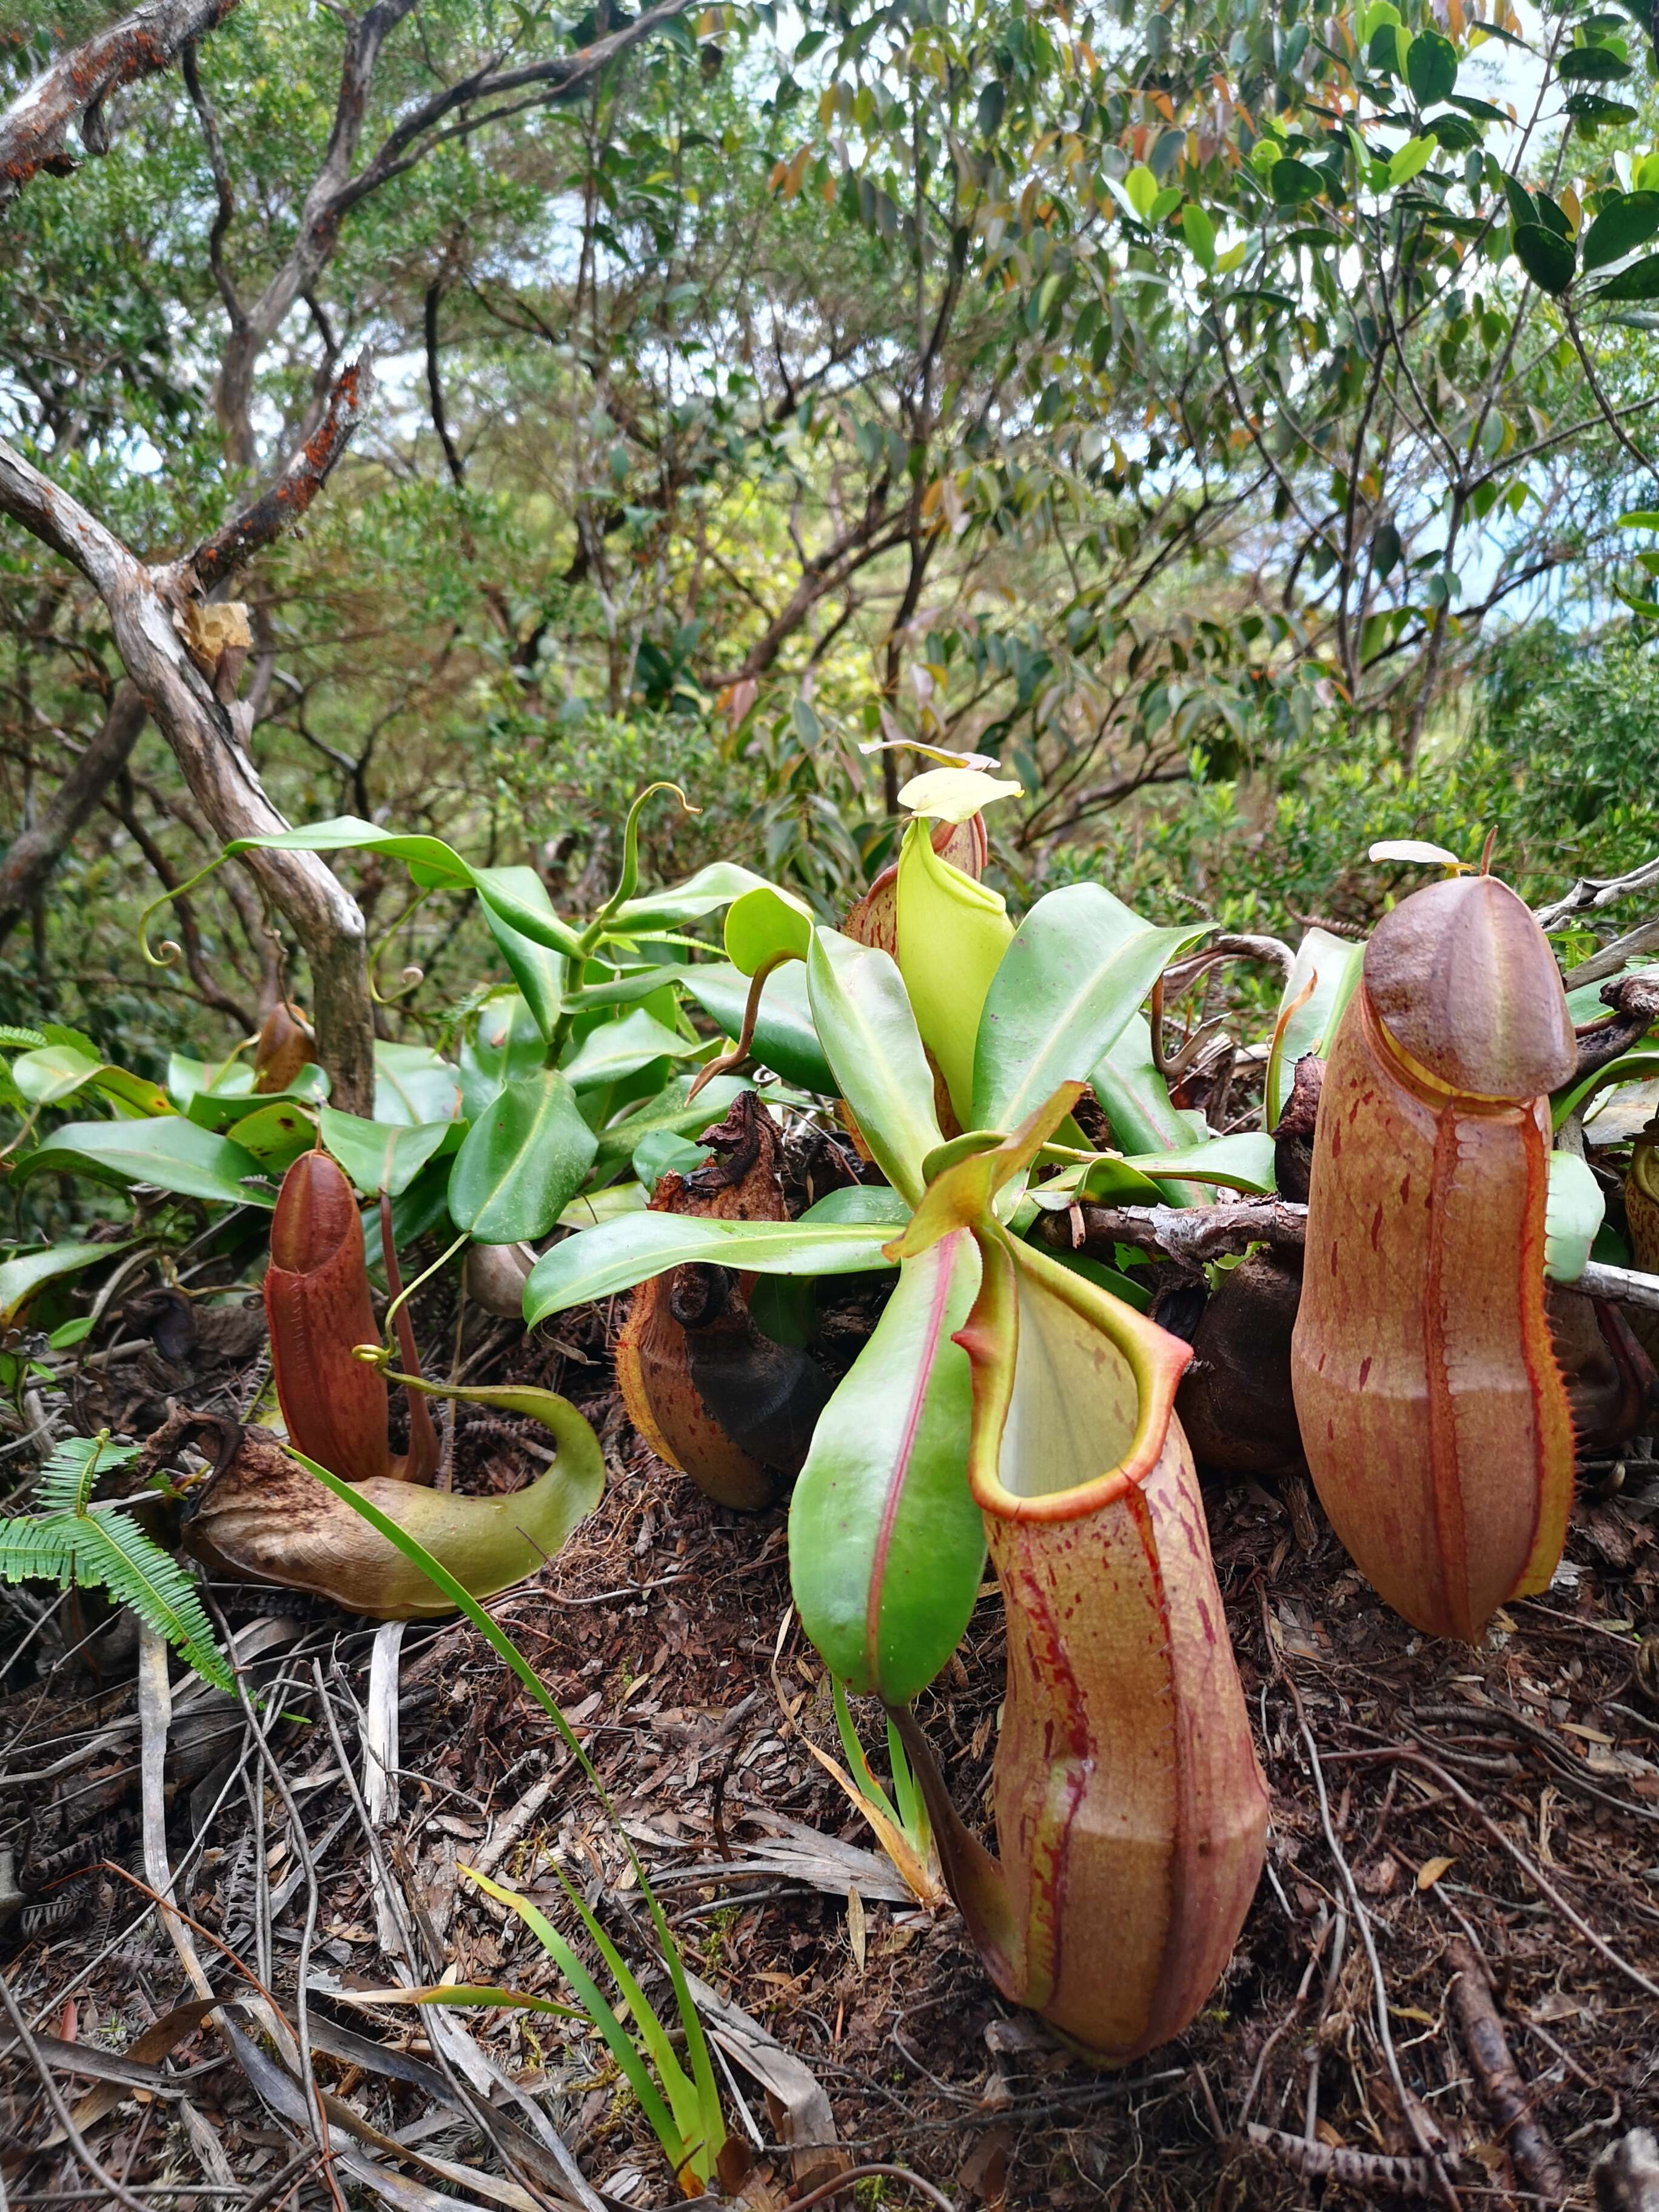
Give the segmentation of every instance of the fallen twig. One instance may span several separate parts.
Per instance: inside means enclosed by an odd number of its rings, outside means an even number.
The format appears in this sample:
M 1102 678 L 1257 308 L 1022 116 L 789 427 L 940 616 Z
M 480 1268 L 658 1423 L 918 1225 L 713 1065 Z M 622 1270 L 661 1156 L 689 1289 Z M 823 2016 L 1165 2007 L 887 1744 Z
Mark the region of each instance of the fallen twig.
M 1558 2154 L 1533 2116 L 1529 2096 L 1512 2059 L 1488 1982 L 1468 1940 L 1457 1936 L 1449 1943 L 1448 1956 L 1455 1972 L 1449 1986 L 1450 2002 L 1468 2054 L 1499 2134 L 1522 2179 L 1546 2200 L 1559 2201 L 1568 2194 L 1569 2181 Z
M 1434 2168 L 1429 2158 L 1395 2156 L 1304 2139 L 1256 2123 L 1249 2123 L 1243 2132 L 1249 2143 L 1306 2179 L 1328 2179 L 1360 2189 L 1385 2189 L 1406 2197 L 1425 2199 L 1437 2192 Z

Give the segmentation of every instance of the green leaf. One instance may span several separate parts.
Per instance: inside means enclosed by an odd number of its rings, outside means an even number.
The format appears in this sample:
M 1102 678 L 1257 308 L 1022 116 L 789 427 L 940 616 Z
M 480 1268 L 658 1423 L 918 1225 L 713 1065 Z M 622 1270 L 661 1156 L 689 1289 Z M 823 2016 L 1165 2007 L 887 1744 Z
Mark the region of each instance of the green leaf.
M 0 1264 L 0 1322 L 10 1322 L 34 1292 L 47 1281 L 79 1272 L 131 1248 L 131 1238 L 109 1243 L 64 1243 L 40 1251 L 22 1254 Z
M 1618 519 L 1618 526 L 1624 528 L 1635 528 L 1659 530 L 1659 510 L 1633 510 L 1622 514 Z
M 790 1508 L 791 1584 L 804 1627 L 834 1674 L 894 1705 L 918 1693 L 949 1661 L 972 1613 L 986 1554 L 982 1520 L 966 1488 L 972 1381 L 966 1356 L 952 1339 L 967 1317 L 979 1279 L 978 1255 L 967 1231 L 957 1231 L 901 1268 L 899 1282 L 865 1347 L 821 1415 Z
M 1272 1043 L 1264 1085 L 1264 1119 L 1269 1131 L 1275 1127 L 1292 1085 L 1296 1061 L 1308 1053 L 1327 1053 L 1341 1014 L 1359 981 L 1364 947 L 1315 927 L 1304 934 L 1280 1000 L 1279 1012 L 1282 1018 L 1287 1007 L 1297 1006 Z M 1295 1006 L 1311 983 L 1311 994 Z
M 1209 934 L 1212 924 L 1199 923 L 1170 929 L 1140 928 L 1124 933 L 1122 905 L 1099 885 L 1079 882 L 1040 898 L 1020 924 L 994 975 L 981 1018 L 975 1058 L 973 1122 L 984 1129 L 1012 1129 L 1066 1081 L 1086 1081 L 1170 963 Z
M 1627 102 L 1608 98 L 1592 91 L 1583 90 L 1570 94 L 1563 100 L 1563 111 L 1575 118 L 1579 136 L 1593 136 L 1602 128 L 1629 124 L 1639 120 L 1639 110 Z
M 1587 274 L 1622 258 L 1659 231 L 1659 192 L 1649 191 L 1626 194 L 1603 208 L 1593 222 L 1583 241 L 1583 264 Z
M 72 1045 L 55 1043 L 23 1054 L 12 1062 L 11 1077 L 22 1096 L 38 1108 L 58 1103 L 88 1085 L 145 1115 L 164 1115 L 173 1110 L 165 1092 L 151 1082 L 104 1062 Z
M 1407 58 L 1407 82 L 1419 107 L 1448 99 L 1454 88 L 1458 73 L 1458 57 L 1452 41 L 1431 29 L 1425 29 L 1413 38 Z
M 742 1271 L 791 1275 L 846 1274 L 880 1270 L 891 1266 L 882 1252 L 892 1232 L 884 1224 L 872 1227 L 837 1223 L 753 1222 L 633 1211 L 566 1239 L 540 1257 L 526 1283 L 524 1309 L 527 1326 L 534 1327 L 552 1315 L 611 1295 L 684 1263 L 711 1262 Z
M 745 975 L 750 975 L 765 962 L 785 955 L 805 959 L 815 921 L 811 908 L 793 895 L 767 884 L 745 892 L 729 906 L 724 927 L 724 944 L 728 960 Z
M 809 1000 L 817 1031 L 841 1095 L 852 1112 L 878 1166 L 888 1179 L 913 1205 L 919 1202 L 924 1188 L 922 1162 L 943 1139 L 933 1107 L 933 1079 L 898 968 L 886 953 L 859 945 L 833 930 L 816 931 L 808 963 Z
M 1611 1086 L 1650 1080 L 1659 1076 L 1659 1050 L 1648 1046 L 1627 1052 L 1552 1095 L 1552 1126 L 1559 1131 L 1571 1115 L 1601 1090 Z
M 740 1092 L 755 1088 L 751 1083 L 738 1078 L 723 1076 L 711 1079 L 691 1102 L 686 1100 L 691 1078 L 678 1079 L 635 1110 L 613 1121 L 599 1132 L 595 1172 L 602 1177 L 630 1158 L 644 1137 L 659 1132 L 696 1136 L 721 1120 Z
M 184 1117 L 172 1116 L 143 1121 L 67 1123 L 18 1164 L 14 1179 L 19 1185 L 42 1173 L 83 1174 L 110 1183 L 144 1183 L 181 1194 L 214 1201 L 274 1207 L 276 1192 L 260 1186 L 260 1164 L 236 1142 L 202 1129 Z
M 324 1106 L 319 1114 L 321 1142 L 362 1194 L 371 1197 L 384 1190 L 393 1198 L 403 1194 L 422 1167 L 449 1142 L 456 1141 L 461 1125 L 453 1121 L 412 1125 L 382 1123 Z
M 1159 191 L 1158 179 L 1150 167 L 1142 163 L 1131 169 L 1122 181 L 1124 192 L 1137 216 L 1145 222 Z
M 597 1152 L 595 1137 L 579 1111 L 571 1086 L 561 1070 L 544 1069 L 507 1085 L 470 1129 L 455 1159 L 448 1189 L 448 1209 L 457 1226 L 482 1243 L 510 1243 L 543 1237 L 580 1188 Z
M 834 1095 L 836 1086 L 812 1024 L 805 963 L 797 960 L 774 970 L 764 983 L 753 1037 L 753 1058 L 793 1085 L 824 1095 Z M 748 976 L 727 963 L 698 963 L 683 971 L 684 988 L 733 1041 L 739 1035 L 750 987 Z
M 461 1109 L 461 1089 L 456 1069 L 434 1051 L 423 1045 L 377 1042 L 374 1049 L 376 1079 L 374 1119 L 378 1122 L 412 1126 L 458 1118 Z
M 175 1053 L 169 1057 L 166 1086 L 171 1100 L 182 1110 L 187 1109 L 192 1098 L 205 1092 L 220 1097 L 240 1097 L 252 1092 L 254 1080 L 252 1068 L 242 1060 L 202 1061 Z
M 1599 301 L 1643 301 L 1659 297 L 1659 253 L 1647 255 L 1598 287 L 1594 296 Z
M 608 930 L 612 936 L 649 937 L 655 929 L 670 928 L 702 917 L 725 906 L 745 892 L 755 889 L 776 890 L 764 878 L 736 863 L 719 860 L 701 870 L 679 885 L 626 901 L 611 919 Z
M 902 1231 L 910 1217 L 911 1210 L 898 1193 L 884 1185 L 856 1185 L 846 1186 L 831 1191 L 808 1208 L 798 1218 L 797 1226 L 817 1223 L 860 1224 Z
M 1547 1279 L 1564 1284 L 1575 1283 L 1582 1274 L 1604 1217 L 1606 1200 L 1589 1164 L 1574 1153 L 1555 1150 L 1549 1154 L 1546 1224 L 1545 1272 Z
M 1600 84 L 1622 81 L 1632 74 L 1632 64 L 1607 45 L 1588 45 L 1571 48 L 1557 59 L 1557 74 L 1563 82 L 1577 84 Z
M 1413 179 L 1425 169 L 1437 149 L 1437 142 L 1431 135 L 1411 139 L 1395 151 L 1389 161 L 1389 184 L 1391 188 L 1401 186 Z M 1413 41 L 1413 57 L 1417 42 Z
M 1260 1194 L 1274 1190 L 1273 1139 L 1264 1133 L 1244 1131 L 1218 1136 L 1200 1144 L 1175 1150 L 1146 1153 L 1126 1158 L 1125 1165 L 1160 1182 L 1180 1177 Z
M 1182 209 L 1181 225 L 1188 247 L 1201 267 L 1207 271 L 1214 270 L 1216 258 L 1216 234 L 1213 222 L 1205 209 L 1198 202 L 1190 201 Z
M 1275 202 L 1280 207 L 1297 206 L 1316 198 L 1327 188 L 1327 179 L 1321 171 L 1292 156 L 1285 156 L 1273 163 L 1268 182 Z
M 590 1032 L 574 1055 L 563 1064 L 562 1073 L 575 1090 L 599 1088 L 638 1072 L 657 1060 L 690 1057 L 700 1049 L 697 1044 L 663 1024 L 643 1008 L 637 1008 L 618 1020 L 604 1022 Z
M 490 903 L 483 902 L 484 919 L 506 963 L 533 1015 L 544 1042 L 551 1039 L 563 1005 L 568 963 L 565 954 L 528 936 L 507 922 Z M 494 872 L 528 908 L 543 912 L 550 922 L 556 921 L 545 885 L 532 867 L 517 866 L 501 868 Z
M 308 1063 L 298 1070 L 290 1085 L 282 1092 L 261 1094 L 251 1091 L 233 1095 L 199 1091 L 188 1102 L 187 1117 L 202 1127 L 222 1132 L 237 1127 L 251 1117 L 265 1114 L 272 1106 L 287 1104 L 313 1108 L 329 1097 L 330 1080 L 320 1066 Z
M 1514 252 L 1529 276 L 1545 291 L 1557 297 L 1565 295 L 1573 282 L 1576 263 L 1574 244 L 1542 223 L 1518 224 L 1514 230 Z
M 252 1155 L 268 1176 L 278 1179 L 295 1159 L 314 1145 L 317 1133 L 314 1115 L 292 1103 L 272 1100 L 237 1122 L 235 1141 Z

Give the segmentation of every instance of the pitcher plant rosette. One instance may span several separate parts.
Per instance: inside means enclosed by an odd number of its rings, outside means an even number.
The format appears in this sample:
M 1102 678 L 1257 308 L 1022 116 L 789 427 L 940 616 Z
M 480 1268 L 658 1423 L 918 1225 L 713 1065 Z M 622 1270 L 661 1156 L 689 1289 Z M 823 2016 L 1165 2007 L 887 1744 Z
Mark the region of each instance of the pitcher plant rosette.
M 994 1978 L 1100 2061 L 1119 2064 L 1181 2030 L 1202 2004 L 1231 1954 L 1261 1869 L 1267 1813 L 1188 1453 L 1172 1404 L 1188 1352 L 1114 1291 L 1111 1272 L 1039 1252 L 1027 1239 L 1042 1212 L 1097 1188 L 1159 1195 L 1156 1176 L 1270 1188 L 1270 1139 L 1204 1142 L 1141 1078 L 1137 1011 L 1169 963 L 1204 938 L 1207 927 L 1153 930 L 1096 885 L 1073 884 L 1040 900 L 1016 930 L 998 895 L 939 850 L 938 816 L 969 822 L 997 788 L 975 769 L 921 777 L 892 883 L 893 914 L 854 918 L 895 950 L 822 926 L 800 902 L 767 887 L 736 900 L 726 921 L 727 955 L 750 978 L 750 1017 L 790 962 L 804 963 L 806 1005 L 845 1118 L 884 1181 L 834 1191 L 793 1221 L 662 1212 L 631 1214 L 572 1236 L 540 1259 L 526 1287 L 528 1321 L 699 1266 L 809 1279 L 897 1270 L 874 1331 L 819 1414 L 790 1504 L 791 1583 L 805 1631 L 836 1678 L 894 1710 L 927 1792 L 949 1881 Z M 966 1832 L 908 1706 L 950 1661 L 977 1598 L 989 1543 L 1009 1620 L 1008 1692 L 995 1788 L 1000 1865 Z M 1112 1084 L 1177 1145 L 1135 1162 L 1090 1148 L 1073 1117 L 1085 1089 Z

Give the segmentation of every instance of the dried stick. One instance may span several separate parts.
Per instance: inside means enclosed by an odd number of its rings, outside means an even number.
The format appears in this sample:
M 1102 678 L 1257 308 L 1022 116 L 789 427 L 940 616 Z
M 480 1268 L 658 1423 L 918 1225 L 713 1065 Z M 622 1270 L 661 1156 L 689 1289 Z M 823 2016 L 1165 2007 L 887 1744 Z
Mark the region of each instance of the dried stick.
M 1410 2198 L 1426 2198 L 1437 2193 L 1435 2172 L 1428 2158 L 1395 2156 L 1311 2141 L 1252 2122 L 1244 2130 L 1247 2142 L 1308 2179 L 1328 2179 L 1360 2189 L 1385 2189 Z
M 1534 2192 L 1551 2202 L 1565 2200 L 1569 2190 L 1568 2177 L 1552 2144 L 1532 2115 L 1529 2096 L 1511 2057 L 1489 1984 L 1470 1943 L 1459 1936 L 1450 1941 L 1447 1954 L 1454 1970 L 1449 1996 L 1468 2054 L 1499 2134 L 1505 2142 L 1517 2173 Z

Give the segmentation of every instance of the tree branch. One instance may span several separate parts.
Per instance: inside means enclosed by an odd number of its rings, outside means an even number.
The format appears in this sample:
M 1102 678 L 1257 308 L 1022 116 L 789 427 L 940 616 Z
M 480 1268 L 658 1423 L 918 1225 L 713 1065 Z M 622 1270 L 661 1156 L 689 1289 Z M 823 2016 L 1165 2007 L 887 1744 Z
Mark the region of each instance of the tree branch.
M 68 131 L 78 123 L 82 141 L 93 153 L 106 153 L 110 142 L 102 106 L 112 91 L 168 67 L 187 43 L 217 27 L 237 3 L 237 0 L 145 0 L 145 4 L 56 61 L 0 115 L 0 206 L 11 200 L 41 169 L 63 176 L 77 166 L 67 149 Z
M 261 549 L 276 539 L 307 512 L 361 422 L 374 388 L 373 369 L 367 353 L 346 367 L 333 387 L 324 421 L 277 479 L 258 498 L 206 539 L 173 572 L 193 595 L 210 592 Z
M 60 859 L 97 805 L 105 788 L 125 768 L 147 718 L 145 704 L 130 681 L 117 686 L 101 729 L 76 761 L 36 822 L 17 833 L 0 866 L 0 944 L 40 895 Z

